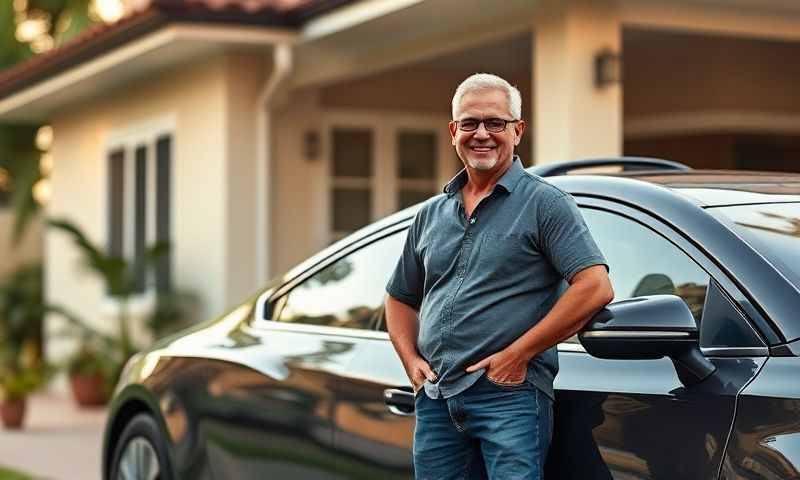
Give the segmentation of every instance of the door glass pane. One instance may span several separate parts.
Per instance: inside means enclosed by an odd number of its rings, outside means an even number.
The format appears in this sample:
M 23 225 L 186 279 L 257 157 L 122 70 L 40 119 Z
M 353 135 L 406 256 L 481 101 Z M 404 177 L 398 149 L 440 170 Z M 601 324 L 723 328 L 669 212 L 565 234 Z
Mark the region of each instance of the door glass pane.
M 594 209 L 584 208 L 582 213 L 596 242 L 609 263 L 610 269 L 610 277 L 615 293 L 615 301 L 634 297 L 659 294 L 672 294 L 681 297 L 690 309 L 699 325 L 710 276 L 684 253 L 662 236 L 634 221 L 614 214 Z
M 169 134 L 157 139 L 156 147 L 156 241 L 171 243 L 171 178 L 172 174 L 171 159 L 171 146 L 172 138 Z M 156 262 L 156 292 L 167 292 L 171 290 L 171 254 L 168 252 L 158 258 Z M 171 245 L 170 251 L 174 251 L 174 245 Z
M 124 150 L 120 149 L 110 153 L 107 160 L 108 172 L 108 231 L 109 243 L 108 248 L 109 254 L 120 258 L 123 256 L 124 224 L 124 201 L 125 195 L 124 154 Z
M 147 232 L 146 233 L 147 215 L 147 148 L 142 145 L 136 147 L 134 157 L 135 161 L 134 210 L 134 275 L 133 290 L 136 292 L 143 292 L 145 288 L 145 273 L 146 275 L 145 255 Z
M 371 203 L 371 194 L 369 190 L 365 190 L 341 188 L 334 188 L 332 193 L 333 215 L 333 230 L 336 232 L 351 232 L 366 225 L 370 222 Z
M 410 179 L 435 179 L 435 174 L 437 161 L 436 148 L 436 134 L 428 132 L 414 132 L 406 131 L 399 133 L 397 137 L 398 155 L 398 174 L 399 178 Z
M 278 321 L 350 328 L 366 329 L 375 327 L 378 323 L 382 310 L 386 285 L 400 255 L 407 233 L 403 231 L 375 242 L 347 256 L 324 268 L 296 287 L 289 293 Z
M 352 129 L 334 128 L 332 134 L 332 174 L 336 177 L 372 177 L 372 131 L 364 129 Z

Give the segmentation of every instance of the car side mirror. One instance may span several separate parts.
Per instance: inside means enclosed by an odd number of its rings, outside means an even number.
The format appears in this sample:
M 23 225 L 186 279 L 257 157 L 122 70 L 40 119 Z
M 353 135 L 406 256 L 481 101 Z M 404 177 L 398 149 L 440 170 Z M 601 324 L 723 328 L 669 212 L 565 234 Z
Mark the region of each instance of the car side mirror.
M 685 384 L 693 384 L 702 381 L 715 371 L 716 367 L 701 354 L 699 347 L 699 332 L 692 314 L 688 307 L 680 297 L 673 295 L 651 295 L 624 300 L 610 304 L 595 315 L 579 334 L 579 340 L 589 354 L 598 358 L 611 359 L 654 359 L 670 357 L 674 363 L 680 379 Z

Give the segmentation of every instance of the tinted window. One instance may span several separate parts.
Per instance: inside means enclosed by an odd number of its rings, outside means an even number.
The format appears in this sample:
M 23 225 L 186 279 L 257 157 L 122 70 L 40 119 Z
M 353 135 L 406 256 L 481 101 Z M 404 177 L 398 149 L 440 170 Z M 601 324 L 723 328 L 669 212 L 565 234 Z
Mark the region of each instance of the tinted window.
M 322 269 L 290 291 L 277 321 L 340 327 L 366 329 L 374 327 L 377 323 L 382 311 L 386 284 L 401 253 L 406 235 L 406 230 L 386 237 L 344 257 Z
M 800 203 L 744 205 L 710 209 L 711 213 L 716 215 L 721 214 L 727 218 L 735 231 L 755 249 L 765 257 L 785 276 L 800 288 Z
M 582 212 L 596 242 L 610 264 L 610 277 L 615 293 L 615 301 L 635 297 L 659 294 L 671 294 L 679 296 L 685 301 L 699 324 L 709 281 L 709 275 L 684 253 L 663 237 L 639 223 L 624 217 L 599 210 L 584 208 Z

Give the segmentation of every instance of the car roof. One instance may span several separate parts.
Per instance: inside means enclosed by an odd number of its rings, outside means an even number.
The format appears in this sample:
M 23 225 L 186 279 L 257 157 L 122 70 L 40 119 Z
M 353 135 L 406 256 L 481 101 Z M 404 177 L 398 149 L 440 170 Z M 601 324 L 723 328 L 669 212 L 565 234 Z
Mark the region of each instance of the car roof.
M 574 195 L 602 196 L 613 199 L 633 201 L 638 204 L 648 198 L 653 206 L 664 201 L 688 201 L 700 207 L 765 203 L 800 202 L 800 173 L 750 171 L 686 169 L 682 170 L 641 170 L 609 172 L 597 171 L 583 172 L 579 170 L 565 175 L 547 176 L 545 180 Z M 362 228 L 359 236 L 367 236 L 388 226 L 411 218 L 422 206 L 423 202 L 399 211 Z M 537 174 L 537 166 L 526 168 L 529 173 Z M 678 195 L 664 194 L 668 192 Z
M 649 171 L 612 172 L 573 173 L 567 176 L 615 177 L 638 180 L 667 188 L 700 206 L 707 207 L 762 203 L 791 202 L 800 202 L 800 173 L 723 170 L 699 170 L 667 171 L 651 170 Z

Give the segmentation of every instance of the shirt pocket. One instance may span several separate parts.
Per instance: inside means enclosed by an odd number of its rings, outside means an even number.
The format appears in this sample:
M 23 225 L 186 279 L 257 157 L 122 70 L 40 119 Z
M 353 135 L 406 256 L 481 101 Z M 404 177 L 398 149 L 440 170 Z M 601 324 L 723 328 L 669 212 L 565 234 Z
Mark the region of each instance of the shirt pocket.
M 507 276 L 520 271 L 520 267 L 525 267 L 531 261 L 527 239 L 520 233 L 505 233 L 487 232 L 483 237 L 479 252 L 478 266 L 489 277 Z

